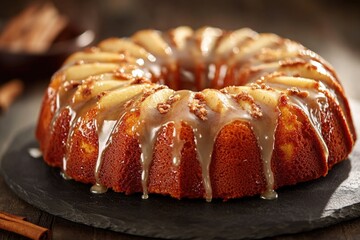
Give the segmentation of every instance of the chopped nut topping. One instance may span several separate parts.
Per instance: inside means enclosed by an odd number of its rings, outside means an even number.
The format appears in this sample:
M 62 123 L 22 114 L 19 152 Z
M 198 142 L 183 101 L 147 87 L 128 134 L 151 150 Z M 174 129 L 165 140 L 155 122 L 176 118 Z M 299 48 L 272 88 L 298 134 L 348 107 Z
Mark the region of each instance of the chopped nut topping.
M 262 82 L 263 83 L 257 84 L 259 83 L 251 83 L 250 86 L 252 90 L 260 89 L 267 90 L 273 90 L 273 88 L 272 88 L 266 84 Z
M 154 93 L 155 93 L 155 89 L 153 88 L 149 89 L 145 89 L 143 92 L 143 94 L 140 100 L 140 102 L 142 102 L 148 97 Z
M 118 71 L 115 71 L 114 73 L 114 77 L 118 78 L 116 79 L 125 80 L 129 80 L 133 78 L 132 74 L 127 73 Z
M 288 103 L 288 99 L 289 99 L 287 95 L 286 95 L 282 92 L 280 97 L 279 100 L 279 105 L 284 106 Z
M 235 101 L 240 104 L 241 107 L 245 110 L 244 103 L 248 103 L 250 105 L 251 111 L 247 111 L 251 114 L 252 117 L 257 119 L 258 118 L 262 117 L 261 107 L 256 104 L 254 99 L 248 94 L 244 92 L 232 96 Z
M 78 88 L 81 90 L 81 93 L 84 98 L 90 96 L 93 88 L 94 88 L 94 84 L 96 80 L 96 78 L 92 77 L 88 77 L 87 79 L 83 80 L 83 84 Z
M 131 106 L 134 102 L 134 101 L 135 100 L 131 99 L 129 100 L 124 104 L 124 108 L 127 108 Z
M 268 80 L 276 77 L 285 76 L 285 73 L 284 72 L 276 71 L 275 72 L 266 74 L 267 75 L 262 76 L 260 80 L 262 80 L 262 82 L 266 82 Z
M 180 100 L 180 95 L 178 94 L 174 94 L 176 95 L 171 95 L 168 100 L 167 102 L 172 105 L 173 103 L 179 100 Z
M 309 93 L 306 91 L 302 91 L 299 89 L 295 87 L 293 87 L 288 89 L 287 90 L 288 94 L 291 95 L 295 95 L 301 98 L 305 98 L 308 97 Z
M 228 90 L 224 88 L 219 90 L 221 91 L 220 92 L 224 94 L 228 94 Z
M 317 69 L 317 67 L 309 63 L 309 64 L 306 65 L 307 70 L 312 70 L 316 71 Z
M 108 94 L 109 93 L 105 91 L 103 92 L 102 92 L 97 95 L 97 99 L 99 100 L 104 96 Z
M 157 106 L 158 111 L 162 114 L 164 114 L 170 111 L 173 103 L 174 103 L 180 99 L 180 95 L 178 94 L 174 95 L 171 95 L 167 100 L 165 103 L 159 103 Z
M 190 112 L 196 115 L 199 119 L 203 120 L 207 120 L 207 115 L 208 113 L 205 107 L 206 106 L 205 95 L 204 97 L 203 93 L 196 93 L 193 99 L 193 101 L 189 102 L 188 107 L 189 105 Z
M 279 63 L 281 67 L 294 67 L 304 65 L 306 64 L 306 61 L 302 59 L 292 59 L 288 60 L 283 60 L 279 62 Z
M 130 85 L 143 84 L 150 84 L 151 82 L 150 80 L 144 77 L 138 77 L 130 83 L 132 84 Z
M 64 82 L 63 86 L 66 92 L 67 91 L 73 89 L 79 86 L 81 83 L 77 81 L 71 80 L 72 81 L 68 81 Z
M 158 91 L 164 89 L 168 87 L 163 85 L 159 85 L 155 87 L 153 87 L 149 89 L 144 90 L 143 94 L 140 100 L 140 102 L 142 102 L 148 97 Z
M 272 90 L 272 88 L 264 83 L 263 83 L 260 85 L 261 89 L 268 90 Z
M 258 105 L 254 104 L 250 107 L 252 107 L 251 116 L 256 119 L 262 117 L 262 113 L 260 107 Z
M 171 105 L 166 103 L 159 103 L 157 106 L 157 110 L 162 114 L 164 114 L 170 111 L 171 107 Z
M 83 97 L 86 97 L 91 95 L 92 90 L 93 89 L 87 86 L 86 87 L 82 89 L 81 93 Z

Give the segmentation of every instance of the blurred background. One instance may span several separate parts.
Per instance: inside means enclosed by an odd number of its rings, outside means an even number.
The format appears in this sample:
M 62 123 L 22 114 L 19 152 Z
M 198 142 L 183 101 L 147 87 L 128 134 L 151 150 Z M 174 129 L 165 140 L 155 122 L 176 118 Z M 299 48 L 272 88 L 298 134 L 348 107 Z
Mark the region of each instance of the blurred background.
M 33 54 L 20 52 L 10 54 L 4 49 L 0 50 L 1 77 L 1 82 L 14 77 L 49 79 L 52 73 L 69 53 L 78 47 L 82 47 L 93 44 L 102 39 L 113 36 L 129 36 L 140 29 L 149 28 L 164 30 L 181 25 L 186 25 L 196 28 L 207 25 L 231 30 L 245 27 L 249 27 L 259 32 L 271 32 L 297 41 L 321 55 L 335 67 L 349 95 L 358 99 L 360 88 L 355 84 L 360 75 L 360 1 L 319 0 L 274 0 L 270 1 L 260 0 L 210 0 L 206 1 L 194 0 L 189 1 L 147 0 L 104 0 L 100 1 L 88 0 L 54 0 L 53 3 L 60 13 L 66 16 L 71 26 L 70 32 L 67 28 L 67 42 L 59 47 L 52 46 L 47 52 Z M 0 29 L 4 29 L 5 24 L 23 9 L 34 1 L 14 0 L 0 2 Z M 91 30 L 90 35 L 83 42 L 82 46 L 74 46 L 74 38 L 79 36 L 87 30 Z M 18 67 L 21 61 L 26 62 L 21 64 L 26 65 Z

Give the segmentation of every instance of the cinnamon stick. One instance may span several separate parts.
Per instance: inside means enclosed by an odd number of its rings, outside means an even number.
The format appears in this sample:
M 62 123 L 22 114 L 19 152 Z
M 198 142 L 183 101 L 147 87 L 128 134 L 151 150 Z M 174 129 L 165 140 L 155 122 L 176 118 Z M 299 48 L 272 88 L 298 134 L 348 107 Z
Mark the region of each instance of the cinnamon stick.
M 24 217 L 17 216 L 10 214 L 2 212 L 0 212 L 0 229 L 16 233 L 31 239 L 48 239 L 49 237 L 49 231 L 48 229 L 31 223 L 26 221 Z
M 0 214 L 6 215 L 6 216 L 14 218 L 21 220 L 25 220 L 26 218 L 22 216 L 13 215 L 8 213 L 2 212 L 0 212 Z

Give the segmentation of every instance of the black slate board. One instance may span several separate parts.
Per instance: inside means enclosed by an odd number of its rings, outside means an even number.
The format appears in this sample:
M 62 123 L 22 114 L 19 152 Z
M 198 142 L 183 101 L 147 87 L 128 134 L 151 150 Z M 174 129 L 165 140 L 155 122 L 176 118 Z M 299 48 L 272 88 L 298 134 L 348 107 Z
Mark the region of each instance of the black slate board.
M 227 202 L 215 201 L 208 203 L 202 200 L 183 200 L 179 201 L 168 197 L 153 195 L 147 200 L 142 200 L 140 195 L 127 196 L 110 191 L 100 195 L 90 194 L 90 186 L 72 181 L 63 180 L 58 170 L 47 166 L 41 159 L 33 159 L 28 153 L 28 149 L 37 146 L 32 129 L 28 129 L 17 135 L 1 161 L 1 169 L 5 180 L 12 190 L 21 198 L 47 212 L 74 221 L 97 227 L 141 236 L 184 239 L 236 239 L 259 238 L 283 234 L 300 232 L 333 224 L 360 216 L 360 147 L 358 143 L 349 160 L 339 164 L 324 178 L 279 190 L 279 199 L 270 201 L 261 199 L 257 197 L 233 200 Z

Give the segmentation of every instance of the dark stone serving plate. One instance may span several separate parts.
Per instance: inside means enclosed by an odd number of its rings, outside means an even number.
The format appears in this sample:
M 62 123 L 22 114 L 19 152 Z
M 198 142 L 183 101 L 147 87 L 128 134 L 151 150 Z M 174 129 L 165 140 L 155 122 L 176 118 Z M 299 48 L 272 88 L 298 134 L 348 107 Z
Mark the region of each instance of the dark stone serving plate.
M 259 238 L 289 233 L 305 231 L 333 224 L 360 216 L 360 147 L 358 143 L 349 159 L 335 166 L 326 177 L 313 181 L 278 190 L 279 198 L 271 201 L 263 200 L 258 197 L 247 198 L 225 202 L 217 200 L 209 203 L 203 200 L 178 200 L 162 196 L 152 195 L 146 200 L 142 200 L 140 194 L 128 196 L 110 191 L 104 194 L 98 195 L 90 193 L 90 185 L 65 180 L 59 175 L 59 170 L 49 167 L 40 159 L 34 159 L 28 153 L 29 148 L 38 147 L 33 135 L 33 129 L 27 129 L 16 136 L 3 158 L 1 162 L 2 175 L 12 190 L 21 198 L 33 205 L 49 213 L 74 221 L 97 227 L 141 236 L 167 238 L 186 239 L 232 239 Z

